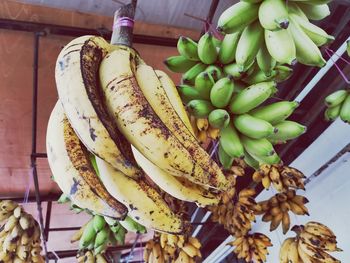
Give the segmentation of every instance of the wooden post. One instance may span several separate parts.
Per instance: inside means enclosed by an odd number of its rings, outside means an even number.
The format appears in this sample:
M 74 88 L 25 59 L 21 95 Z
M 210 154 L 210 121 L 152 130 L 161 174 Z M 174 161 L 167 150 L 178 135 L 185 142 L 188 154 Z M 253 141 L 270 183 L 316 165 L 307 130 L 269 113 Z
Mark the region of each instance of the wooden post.
M 132 46 L 133 38 L 133 21 L 135 14 L 136 4 L 137 0 L 133 0 L 130 4 L 125 5 L 121 7 L 115 12 L 113 26 L 113 31 L 111 39 L 111 44 L 116 45 L 123 45 L 131 47 Z

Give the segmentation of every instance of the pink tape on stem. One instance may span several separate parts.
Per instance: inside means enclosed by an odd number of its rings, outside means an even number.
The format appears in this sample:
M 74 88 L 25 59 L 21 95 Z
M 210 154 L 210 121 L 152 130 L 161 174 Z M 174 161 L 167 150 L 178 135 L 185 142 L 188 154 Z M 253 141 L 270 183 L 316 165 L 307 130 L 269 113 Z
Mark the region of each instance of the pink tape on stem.
M 122 27 L 128 27 L 133 28 L 134 26 L 134 20 L 128 17 L 122 17 L 118 19 L 113 26 L 113 28 Z

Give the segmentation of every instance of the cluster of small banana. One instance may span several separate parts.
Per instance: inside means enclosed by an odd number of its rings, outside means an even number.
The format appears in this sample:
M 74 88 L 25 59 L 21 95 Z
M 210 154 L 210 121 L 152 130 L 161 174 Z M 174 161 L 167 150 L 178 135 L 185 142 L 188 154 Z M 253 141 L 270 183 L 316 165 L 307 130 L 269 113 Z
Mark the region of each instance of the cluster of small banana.
M 337 245 L 336 237 L 332 231 L 326 226 L 320 223 L 316 222 L 308 222 L 307 224 L 293 227 L 292 230 L 296 232 L 297 236 L 294 238 L 287 238 L 283 243 L 280 250 L 280 263 L 311 263 L 315 262 L 326 263 L 340 263 L 341 261 L 336 259 L 326 252 L 342 251 Z
M 218 30 L 232 37 L 236 35 L 235 46 L 234 53 L 235 62 L 242 71 L 247 70 L 256 58 L 257 63 L 263 72 L 269 77 L 276 62 L 292 65 L 297 61 L 306 65 L 321 67 L 325 65 L 325 61 L 319 49 L 319 47 L 329 43 L 334 40 L 334 37 L 327 34 L 324 30 L 313 24 L 308 20 L 320 20 L 326 17 L 331 13 L 327 4 L 330 1 L 288 1 L 278 0 L 250 1 L 246 0 L 233 5 L 222 13 L 218 21 Z
M 42 251 L 40 234 L 41 234 L 39 225 L 31 215 L 26 213 L 17 203 L 10 200 L 2 200 L 0 203 L 0 219 L 2 226 L 0 229 L 0 262 L 17 262 L 15 263 L 36 262 L 42 263 L 46 262 L 40 253 Z
M 220 154 L 225 164 L 234 158 L 242 158 L 246 155 L 247 161 L 256 167 L 260 163 L 277 164 L 280 160 L 273 148 L 273 144 L 284 143 L 299 136 L 305 132 L 306 128 L 298 123 L 286 120 L 298 106 L 297 102 L 282 101 L 265 106 L 258 107 L 276 93 L 276 82 L 268 79 L 250 79 L 249 82 L 231 70 L 231 65 L 222 67 L 222 62 L 215 64 L 221 53 L 217 54 L 216 46 L 212 43 L 215 58 L 208 61 L 204 54 L 209 54 L 208 48 L 209 44 L 202 44 L 203 41 L 214 42 L 206 34 L 201 37 L 198 44 L 189 38 L 181 37 L 178 42 L 178 50 L 181 55 L 168 58 L 165 62 L 169 69 L 178 72 L 184 72 L 182 80 L 183 84 L 178 86 L 178 91 L 189 113 L 198 120 L 200 130 L 197 135 L 201 144 L 207 142 L 208 134 L 204 128 L 211 127 L 211 138 L 220 137 Z M 220 51 L 228 45 L 224 40 Z M 259 143 L 260 147 L 253 147 Z M 188 69 L 191 64 L 195 65 Z
M 77 207 L 122 220 L 127 214 L 136 221 L 145 226 L 162 232 L 183 233 L 189 224 L 167 205 L 157 187 L 180 200 L 197 203 L 200 207 L 218 203 L 220 198 L 217 193 L 228 190 L 231 186 L 219 166 L 201 146 L 192 130 L 191 123 L 173 82 L 164 72 L 155 70 L 143 61 L 134 49 L 124 46 L 110 45 L 102 37 L 92 36 L 83 36 L 73 40 L 63 48 L 57 59 L 55 76 L 59 99 L 51 114 L 48 125 L 46 141 L 49 163 L 55 180 L 61 189 Z
M 233 241 L 226 244 L 235 247 L 234 252 L 239 259 L 244 259 L 248 263 L 253 262 L 257 263 L 258 262 L 265 262 L 268 252 L 267 248 L 272 246 L 270 239 L 265 235 L 261 233 L 254 233 L 250 234 L 247 234 L 243 236 L 237 237 Z
M 223 225 L 225 229 L 229 231 L 229 233 L 236 237 L 240 237 L 245 235 L 251 230 L 252 226 L 252 222 L 255 222 L 255 213 L 257 213 L 261 210 L 260 206 L 255 201 L 253 196 L 256 194 L 255 190 L 251 188 L 247 188 L 240 191 L 236 200 L 234 198 L 235 192 L 228 193 L 224 195 L 222 199 L 222 203 L 218 205 L 207 207 L 212 213 L 211 219 L 213 222 L 217 222 Z
M 93 252 L 94 255 L 96 255 L 104 253 L 109 245 L 124 244 L 125 240 L 125 236 L 128 231 L 142 234 L 146 232 L 146 228 L 136 222 L 129 217 L 126 217 L 124 221 L 119 221 L 111 218 L 95 215 L 84 225 L 71 237 L 71 244 L 79 240 L 79 249 L 83 251 L 87 250 Z
M 208 118 L 197 118 L 193 116 L 190 116 L 190 118 L 194 132 L 197 138 L 204 148 L 205 148 L 210 141 L 215 140 L 219 138 L 220 130 L 221 129 L 215 128 L 209 124 Z
M 340 119 L 346 123 L 350 123 L 350 94 L 349 90 L 342 89 L 344 90 L 339 90 L 332 93 L 325 98 L 325 103 L 327 107 L 326 111 L 325 112 L 325 119 L 328 121 L 333 121 L 337 118 L 340 117 Z
M 261 209 L 261 210 L 256 212 L 256 215 L 262 215 L 263 213 L 262 221 L 266 222 L 270 222 L 270 231 L 274 230 L 282 223 L 283 234 L 286 234 L 290 228 L 291 218 L 290 220 L 289 211 L 297 215 L 309 215 L 308 210 L 304 205 L 309 202 L 307 198 L 301 195 L 296 195 L 295 190 L 290 189 L 283 193 L 279 193 L 275 195 L 269 199 L 258 203 Z
M 161 233 L 155 235 L 153 239 L 147 242 L 144 251 L 143 258 L 146 263 L 159 263 L 170 262 L 181 263 L 179 262 L 188 263 L 192 263 L 196 262 L 196 259 L 202 257 L 200 252 L 201 244 L 197 238 L 193 237 L 188 237 L 181 235 L 176 235 Z
M 95 255 L 94 254 L 92 251 L 88 250 L 82 250 L 80 251 L 79 251 L 76 257 L 78 263 L 109 263 L 103 254 L 99 254 Z
M 286 192 L 289 188 L 305 190 L 304 181 L 305 175 L 300 171 L 293 167 L 285 166 L 281 164 L 275 165 L 270 165 L 262 164 L 260 168 L 253 173 L 252 177 L 253 181 L 259 183 L 261 182 L 265 189 L 270 189 L 271 183 L 276 191 L 281 192 Z

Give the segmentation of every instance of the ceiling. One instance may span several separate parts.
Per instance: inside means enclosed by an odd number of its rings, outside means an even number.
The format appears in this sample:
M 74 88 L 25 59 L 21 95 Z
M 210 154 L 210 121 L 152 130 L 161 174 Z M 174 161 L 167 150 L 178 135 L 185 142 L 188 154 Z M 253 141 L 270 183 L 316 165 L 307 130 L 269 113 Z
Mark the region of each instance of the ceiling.
M 202 29 L 203 23 L 192 18 L 185 16 L 185 13 L 205 19 L 209 11 L 212 0 L 175 0 L 138 0 L 135 20 L 156 24 L 200 30 Z M 125 0 L 61 0 L 57 1 L 49 0 L 15 0 L 13 1 L 64 9 L 79 12 L 109 16 L 113 16 L 115 10 L 120 7 L 122 3 L 129 3 Z M 219 15 L 228 7 L 238 0 L 221 0 L 218 5 L 216 14 L 213 20 L 215 25 Z

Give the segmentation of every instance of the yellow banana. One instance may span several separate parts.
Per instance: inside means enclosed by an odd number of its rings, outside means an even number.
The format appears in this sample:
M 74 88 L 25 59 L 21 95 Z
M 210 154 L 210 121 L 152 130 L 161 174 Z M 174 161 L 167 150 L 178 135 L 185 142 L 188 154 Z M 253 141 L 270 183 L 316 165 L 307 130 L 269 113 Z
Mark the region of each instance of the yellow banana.
M 279 254 L 280 263 L 289 263 L 288 258 L 288 252 L 292 243 L 294 242 L 294 238 L 288 238 L 286 239 L 285 239 L 281 246 Z

